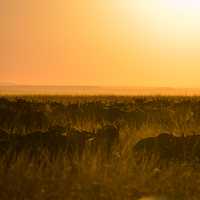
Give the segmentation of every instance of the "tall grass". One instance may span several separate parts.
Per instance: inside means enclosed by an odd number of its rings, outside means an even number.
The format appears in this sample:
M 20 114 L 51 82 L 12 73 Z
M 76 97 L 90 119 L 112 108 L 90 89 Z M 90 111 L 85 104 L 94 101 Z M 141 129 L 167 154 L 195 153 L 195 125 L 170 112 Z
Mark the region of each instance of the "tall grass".
M 106 200 L 137 200 L 144 196 L 163 196 L 171 200 L 200 200 L 200 165 L 195 165 L 172 163 L 163 166 L 159 166 L 154 157 L 149 161 L 144 158 L 141 163 L 137 163 L 133 155 L 132 150 L 135 143 L 143 138 L 156 135 L 164 131 L 168 131 L 178 135 L 185 134 L 197 134 L 200 129 L 199 125 L 200 119 L 200 97 L 66 97 L 62 96 L 58 97 L 54 96 L 49 97 L 43 96 L 34 97 L 28 96 L 24 98 L 29 102 L 39 102 L 43 105 L 49 104 L 49 102 L 62 102 L 66 107 L 66 112 L 59 114 L 60 110 L 48 115 L 48 123 L 60 123 L 62 125 L 70 121 L 72 125 L 81 129 L 92 130 L 104 123 L 113 123 L 113 116 L 120 124 L 120 144 L 115 147 L 110 158 L 106 160 L 101 152 L 95 154 L 86 149 L 81 159 L 74 157 L 73 162 L 63 155 L 58 156 L 54 161 L 50 160 L 46 152 L 41 152 L 40 157 L 34 160 L 29 159 L 26 152 L 21 153 L 16 160 L 11 161 L 8 166 L 3 157 L 0 158 L 0 199 L 3 200 Z M 20 114 L 14 118 L 15 125 L 17 130 L 21 130 L 19 126 L 24 125 L 20 118 Z M 117 109 L 124 111 L 120 117 L 111 114 L 117 104 Z M 5 129 L 14 124 L 5 122 L 5 119 L 2 119 L 1 127 Z M 76 107 L 69 112 L 70 105 L 76 105 Z M 8 97 L 11 101 L 15 101 L 15 97 Z
M 26 152 L 21 153 L 17 160 L 13 161 L 7 166 L 2 158 L 0 161 L 0 200 L 22 199 L 35 200 L 55 199 L 62 200 L 72 200 L 77 199 L 86 200 L 90 199 L 101 200 L 136 200 L 144 196 L 152 195 L 159 196 L 165 196 L 171 200 L 200 199 L 200 165 L 193 166 L 186 164 L 169 163 L 168 165 L 162 167 L 158 166 L 153 158 L 149 161 L 145 160 L 138 164 L 133 156 L 130 143 L 122 145 L 124 148 L 116 147 L 109 160 L 105 160 L 100 152 L 95 154 L 86 150 L 81 160 L 74 156 L 73 167 L 67 157 L 59 156 L 53 162 L 49 160 L 45 152 L 41 152 L 41 157 L 31 161 L 27 156 Z

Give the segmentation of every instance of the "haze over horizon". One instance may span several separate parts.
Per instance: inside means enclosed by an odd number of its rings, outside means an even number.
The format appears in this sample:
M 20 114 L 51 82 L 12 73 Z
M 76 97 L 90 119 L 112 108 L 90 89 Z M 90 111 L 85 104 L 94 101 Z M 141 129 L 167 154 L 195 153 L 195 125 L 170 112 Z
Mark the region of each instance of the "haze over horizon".
M 96 86 L 164 87 L 187 88 L 200 88 L 200 81 L 199 77 L 200 71 L 200 2 L 196 0 L 111 0 L 87 0 L 83 1 L 47 0 L 42 1 L 36 0 L 21 0 L 20 3 L 16 0 L 4 0 L 0 2 L 0 39 L 1 43 L 0 48 L 0 80 L 3 82 L 12 82 L 24 85 L 77 85 Z
M 200 94 L 200 88 L 186 88 L 164 87 L 155 87 L 133 86 L 98 86 L 92 85 L 88 86 L 80 85 L 30 85 L 6 84 L 1 84 L 0 82 L 0 95 L 82 95 L 105 95 L 130 96 L 151 95 L 178 96 L 176 95 L 185 96 L 192 96 L 196 95 L 199 96 Z
M 0 82 L 0 87 L 3 86 L 23 87 L 23 86 L 26 87 L 26 86 L 29 87 L 91 87 L 113 88 L 128 88 L 132 89 L 137 88 L 144 88 L 148 89 L 149 88 L 154 89 L 158 88 L 162 89 L 200 89 L 200 87 L 182 87 L 164 86 L 157 86 L 133 85 L 72 85 L 50 84 L 22 84 L 14 82 Z

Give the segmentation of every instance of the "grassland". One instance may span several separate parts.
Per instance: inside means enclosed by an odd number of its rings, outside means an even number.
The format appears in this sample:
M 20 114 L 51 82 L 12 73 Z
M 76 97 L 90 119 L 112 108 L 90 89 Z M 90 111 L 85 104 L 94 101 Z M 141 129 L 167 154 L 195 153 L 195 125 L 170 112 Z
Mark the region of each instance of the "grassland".
M 75 157 L 73 162 L 76 166 L 76 170 L 72 170 L 70 160 L 62 155 L 58 155 L 54 161 L 50 161 L 45 151 L 41 151 L 40 156 L 35 160 L 30 160 L 25 151 L 7 165 L 3 155 L 0 159 L 0 199 L 5 200 L 33 200 L 51 200 L 69 200 L 73 199 L 82 200 L 90 199 L 99 200 L 103 199 L 108 200 L 136 200 L 144 196 L 149 196 L 153 195 L 164 196 L 171 200 L 196 200 L 200 199 L 200 164 L 195 165 L 172 163 L 160 168 L 152 158 L 151 162 L 144 159 L 141 163 L 137 164 L 131 150 L 136 142 L 144 138 L 157 135 L 162 132 L 168 132 L 178 136 L 183 135 L 191 135 L 200 133 L 200 97 L 171 97 L 151 96 L 141 97 L 95 96 L 6 96 L 0 99 L 0 128 L 6 131 L 10 134 L 21 134 L 23 135 L 37 131 L 46 131 L 53 126 L 66 126 L 69 124 L 79 130 L 93 131 L 106 124 L 118 124 L 120 128 L 120 139 L 119 144 L 115 146 L 109 159 L 105 160 L 101 152 L 94 154 L 86 150 L 81 158 Z

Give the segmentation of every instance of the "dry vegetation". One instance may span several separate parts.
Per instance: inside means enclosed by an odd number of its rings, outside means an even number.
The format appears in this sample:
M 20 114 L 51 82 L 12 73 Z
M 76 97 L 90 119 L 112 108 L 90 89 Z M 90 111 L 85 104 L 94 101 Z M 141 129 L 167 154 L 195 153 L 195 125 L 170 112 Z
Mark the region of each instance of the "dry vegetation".
M 46 131 L 53 126 L 66 126 L 69 124 L 78 130 L 93 131 L 106 124 L 118 124 L 120 127 L 120 139 L 119 144 L 115 146 L 108 159 L 105 159 L 102 151 L 94 153 L 86 149 L 80 158 L 74 155 L 73 162 L 73 167 L 71 160 L 61 154 L 56 157 L 53 161 L 49 159 L 48 152 L 41 150 L 40 156 L 32 160 L 28 157 L 26 151 L 20 153 L 18 157 L 10 161 L 8 166 L 5 155 L 0 157 L 0 199 L 3 200 L 46 200 L 71 200 L 90 200 L 104 200 L 137 200 L 144 196 L 164 196 L 171 200 L 196 200 L 200 199 L 200 164 L 174 163 L 169 163 L 161 168 L 154 159 L 148 161 L 144 158 L 142 162 L 136 164 L 135 159 L 132 153 L 132 148 L 136 142 L 143 138 L 157 135 L 162 132 L 168 132 L 177 135 L 191 135 L 200 133 L 200 97 L 97 97 L 35 96 L 16 97 L 10 96 L 0 99 L 0 128 L 12 134 L 21 134 L 23 135 L 37 131 Z

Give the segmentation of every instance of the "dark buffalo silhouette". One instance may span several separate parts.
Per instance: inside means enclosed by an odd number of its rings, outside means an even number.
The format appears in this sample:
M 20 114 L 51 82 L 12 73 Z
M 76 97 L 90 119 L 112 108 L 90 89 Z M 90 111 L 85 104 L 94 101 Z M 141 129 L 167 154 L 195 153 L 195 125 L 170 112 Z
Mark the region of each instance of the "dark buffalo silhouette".
M 102 129 L 97 130 L 95 135 L 94 142 L 94 147 L 96 150 L 100 150 L 100 151 L 105 153 L 106 155 L 110 155 L 110 154 L 112 151 L 113 147 L 117 144 L 118 144 L 119 140 L 119 127 L 116 125 L 106 125 L 101 128 Z
M 118 142 L 119 138 L 119 129 L 112 125 L 108 125 L 103 127 L 96 132 L 91 132 L 83 131 L 73 128 L 65 127 L 61 127 L 57 126 L 49 128 L 49 130 L 45 132 L 40 131 L 27 134 L 8 134 L 2 131 L 2 138 L 0 134 L 0 156 L 4 156 L 10 166 L 11 161 L 16 160 L 22 153 L 25 154 L 28 159 L 33 160 L 43 159 L 43 154 L 49 161 L 53 161 L 60 156 L 63 157 L 68 157 L 73 164 L 74 157 L 75 158 L 81 159 L 84 152 L 88 150 L 94 153 L 100 152 L 101 154 L 106 156 L 111 155 L 112 147 Z
M 71 159 L 76 156 L 80 159 L 87 145 L 91 142 L 89 142 L 94 136 L 94 134 L 89 132 L 84 131 L 80 131 L 76 129 L 67 129 L 58 126 L 50 128 L 47 132 L 41 132 L 39 131 L 24 135 L 16 134 L 6 135 L 5 133 L 0 136 L 0 155 L 7 156 L 9 160 L 17 158 L 21 153 L 25 153 L 30 159 L 35 159 L 39 158 L 44 151 L 46 156 L 51 160 L 55 160 L 58 156 L 67 156 Z
M 46 132 L 35 132 L 25 135 L 18 135 L 16 134 L 11 137 L 6 141 L 3 142 L 5 143 L 0 143 L 1 146 L 3 147 L 4 153 L 7 153 L 8 148 L 13 156 L 14 155 L 17 157 L 20 153 L 25 152 L 30 158 L 30 159 L 39 157 L 40 156 L 42 152 L 46 152 L 48 157 L 52 160 L 53 160 L 59 155 L 65 154 L 71 158 L 76 154 L 79 158 L 82 154 L 86 146 L 88 141 L 92 136 L 93 135 L 86 132 L 75 130 L 71 131 L 64 135 L 64 130 L 61 129 L 61 132 L 58 132 L 58 128 L 54 133 L 54 128 Z
M 145 158 L 149 159 L 153 157 L 159 160 L 159 161 L 192 162 L 200 162 L 200 135 L 186 136 L 178 137 L 174 136 L 171 134 L 164 133 L 156 137 L 152 137 L 144 139 L 138 142 L 134 147 L 134 156 L 135 154 L 137 160 L 141 161 L 141 159 Z

